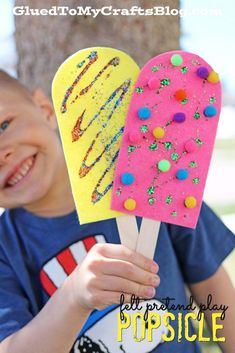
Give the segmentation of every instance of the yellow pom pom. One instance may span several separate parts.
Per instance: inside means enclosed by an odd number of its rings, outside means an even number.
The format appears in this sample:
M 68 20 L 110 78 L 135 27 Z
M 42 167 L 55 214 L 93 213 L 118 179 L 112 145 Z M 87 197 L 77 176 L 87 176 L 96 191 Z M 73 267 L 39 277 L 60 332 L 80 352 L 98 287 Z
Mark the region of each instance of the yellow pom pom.
M 134 199 L 130 198 L 128 198 L 124 203 L 124 207 L 126 210 L 133 211 L 136 207 L 136 201 Z
M 154 128 L 152 132 L 154 137 L 158 139 L 161 138 L 163 138 L 165 135 L 165 130 L 161 127 L 158 127 Z
M 193 196 L 190 196 L 186 197 L 184 202 L 186 207 L 189 208 L 195 208 L 197 204 L 197 201 L 195 197 Z
M 214 71 L 211 71 L 208 76 L 207 79 L 208 82 L 212 83 L 216 83 L 220 81 L 220 79 L 218 73 Z

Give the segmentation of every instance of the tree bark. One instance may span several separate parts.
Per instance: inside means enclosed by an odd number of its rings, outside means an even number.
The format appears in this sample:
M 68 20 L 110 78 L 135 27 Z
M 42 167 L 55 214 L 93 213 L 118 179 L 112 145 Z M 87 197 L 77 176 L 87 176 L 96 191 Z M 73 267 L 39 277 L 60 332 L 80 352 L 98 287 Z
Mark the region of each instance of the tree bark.
M 19 58 L 18 69 L 19 77 L 31 90 L 40 85 L 49 95 L 51 82 L 56 71 L 59 66 L 67 57 L 80 49 L 95 46 L 108 46 L 123 50 L 133 57 L 137 62 L 141 66 L 152 57 L 163 52 L 179 48 L 180 25 L 178 16 L 143 16 L 139 15 L 133 16 L 105 16 L 99 15 L 95 18 L 88 16 L 28 16 L 25 15 L 21 16 L 15 16 L 16 22 L 16 41 Z M 79 6 L 97 8 L 111 5 L 115 8 L 131 8 L 131 6 L 139 6 L 143 8 L 151 8 L 155 6 L 168 6 L 172 9 L 179 9 L 179 0 L 147 0 L 149 1 L 139 0 L 132 1 L 120 0 L 115 2 L 108 0 L 83 0 L 79 1 L 75 0 L 66 1 L 62 0 L 29 0 L 26 2 L 23 0 L 16 0 L 15 6 L 19 6 L 26 5 L 35 9 L 49 8 L 52 6 L 68 6 L 73 9 Z

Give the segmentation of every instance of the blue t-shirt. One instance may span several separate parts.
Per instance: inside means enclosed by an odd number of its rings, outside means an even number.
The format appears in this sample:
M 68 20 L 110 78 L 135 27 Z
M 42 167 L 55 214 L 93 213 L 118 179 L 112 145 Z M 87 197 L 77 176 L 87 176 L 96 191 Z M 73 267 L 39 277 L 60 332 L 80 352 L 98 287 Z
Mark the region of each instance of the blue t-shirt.
M 61 217 L 49 218 L 40 217 L 30 213 L 23 209 L 7 210 L 1 217 L 0 228 L 0 340 L 17 331 L 30 321 L 41 309 L 65 279 L 84 258 L 91 247 L 98 242 L 120 243 L 115 219 L 83 225 L 80 225 L 75 212 Z M 159 263 L 161 282 L 155 298 L 152 303 L 164 302 L 164 298 L 174 298 L 174 303 L 187 305 L 187 299 L 185 291 L 185 283 L 194 283 L 204 280 L 214 274 L 222 262 L 235 246 L 235 237 L 209 208 L 203 203 L 200 216 L 196 230 L 168 224 L 162 223 L 154 259 Z M 162 342 L 158 335 L 153 333 L 152 343 L 145 340 L 137 343 L 133 338 L 132 331 L 124 332 L 122 342 L 117 342 L 117 317 L 118 307 L 113 306 L 101 311 L 94 311 L 80 332 L 71 352 L 102 352 L 148 353 L 152 352 L 161 353 L 169 352 L 174 353 L 200 353 L 199 343 L 186 341 L 183 337 L 179 344 L 176 339 L 170 342 Z M 171 321 L 176 333 L 177 337 L 177 321 Z M 137 218 L 139 227 L 142 219 Z M 190 335 L 194 332 L 190 325 Z M 179 312 L 174 310 L 175 315 Z

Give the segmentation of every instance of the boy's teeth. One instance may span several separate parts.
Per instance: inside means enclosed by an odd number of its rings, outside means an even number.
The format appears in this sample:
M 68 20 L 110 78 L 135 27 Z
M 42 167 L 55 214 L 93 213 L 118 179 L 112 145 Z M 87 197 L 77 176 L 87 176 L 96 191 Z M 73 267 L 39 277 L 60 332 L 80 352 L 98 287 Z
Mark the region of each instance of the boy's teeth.
M 26 175 L 28 170 L 28 168 L 27 167 L 23 167 L 21 171 L 22 176 L 23 175 Z
M 33 161 L 34 157 L 30 157 L 32 158 L 27 159 L 21 166 L 19 170 L 8 180 L 8 185 L 12 186 L 16 184 L 18 182 L 25 176 L 27 175 L 33 163 Z

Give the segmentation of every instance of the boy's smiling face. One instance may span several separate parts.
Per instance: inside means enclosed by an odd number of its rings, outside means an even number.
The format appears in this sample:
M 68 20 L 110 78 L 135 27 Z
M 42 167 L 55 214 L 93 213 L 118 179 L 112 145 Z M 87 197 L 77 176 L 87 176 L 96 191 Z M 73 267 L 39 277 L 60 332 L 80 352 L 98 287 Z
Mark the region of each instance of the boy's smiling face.
M 42 91 L 38 90 L 32 97 L 23 96 L 22 91 L 19 95 L 16 88 L 12 90 L 1 87 L 0 90 L 0 194 L 0 206 L 6 208 L 23 207 L 37 211 L 37 204 L 46 204 L 50 205 L 51 198 L 58 194 L 61 183 L 68 183 L 62 178 L 66 177 L 65 165 L 61 145 L 57 133 L 57 128 L 55 116 L 51 104 Z

